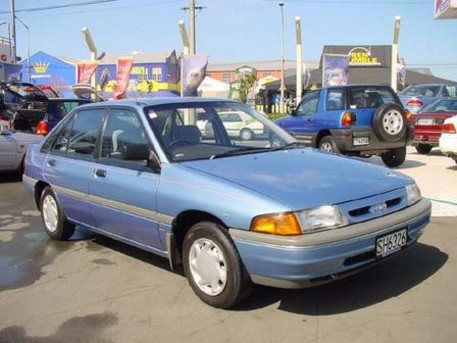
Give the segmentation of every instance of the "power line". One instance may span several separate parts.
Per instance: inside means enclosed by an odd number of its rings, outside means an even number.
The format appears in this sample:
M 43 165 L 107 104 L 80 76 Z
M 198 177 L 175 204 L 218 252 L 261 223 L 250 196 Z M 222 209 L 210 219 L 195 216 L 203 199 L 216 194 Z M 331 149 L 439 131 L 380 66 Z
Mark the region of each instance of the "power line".
M 72 7 L 76 7 L 80 6 L 97 4 L 117 1 L 119 0 L 92 0 L 94 1 L 89 1 L 78 3 L 73 3 L 61 5 L 50 6 L 33 8 L 23 9 L 16 9 L 15 11 L 16 13 L 21 12 L 35 12 L 39 11 L 56 9 Z M 6 11 L 5 11 L 1 11 L 0 14 L 10 13 Z

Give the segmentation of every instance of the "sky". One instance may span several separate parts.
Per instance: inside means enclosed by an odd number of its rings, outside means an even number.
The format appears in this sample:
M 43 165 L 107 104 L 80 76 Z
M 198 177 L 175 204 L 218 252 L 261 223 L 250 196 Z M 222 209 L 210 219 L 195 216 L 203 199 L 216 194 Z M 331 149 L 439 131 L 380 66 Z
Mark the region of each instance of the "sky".
M 401 17 L 401 26 L 399 40 L 399 56 L 405 58 L 407 66 L 412 68 L 427 67 L 437 76 L 457 81 L 457 20 L 433 20 L 434 0 L 284 0 L 284 49 L 286 59 L 295 60 L 295 16 L 301 17 L 303 56 L 304 61 L 318 61 L 324 45 L 388 45 L 392 43 L 394 19 L 396 15 Z M 182 19 L 189 28 L 189 13 L 181 8 L 189 6 L 189 0 L 116 0 L 97 4 L 52 8 L 56 6 L 86 3 L 90 0 L 15 0 L 16 17 L 24 23 L 16 21 L 17 53 L 25 59 L 29 47 L 31 55 L 39 51 L 58 56 L 82 59 L 89 58 L 89 51 L 81 33 L 82 27 L 88 27 L 99 52 L 110 54 L 128 55 L 135 51 L 150 53 L 182 52 L 182 43 L 177 23 Z M 281 56 L 281 11 L 278 0 L 196 0 L 196 5 L 204 8 L 196 11 L 196 53 L 208 55 L 210 62 L 239 62 L 279 60 Z M 10 21 L 10 0 L 0 0 L 0 21 Z M 7 36 L 7 25 L 1 25 L 0 36 Z M 29 28 L 28 33 L 23 24 Z M 48 8 L 44 10 L 30 10 Z

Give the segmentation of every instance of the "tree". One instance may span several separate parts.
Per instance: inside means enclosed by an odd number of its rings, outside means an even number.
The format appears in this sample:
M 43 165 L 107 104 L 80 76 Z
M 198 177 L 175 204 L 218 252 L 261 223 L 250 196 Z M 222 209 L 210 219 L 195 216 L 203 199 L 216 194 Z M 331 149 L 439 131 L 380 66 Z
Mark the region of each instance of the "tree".
M 253 73 L 248 73 L 246 74 L 240 79 L 239 84 L 239 93 L 240 101 L 244 103 L 246 103 L 248 98 L 249 93 L 256 87 L 257 83 L 257 77 L 255 72 L 251 72 Z

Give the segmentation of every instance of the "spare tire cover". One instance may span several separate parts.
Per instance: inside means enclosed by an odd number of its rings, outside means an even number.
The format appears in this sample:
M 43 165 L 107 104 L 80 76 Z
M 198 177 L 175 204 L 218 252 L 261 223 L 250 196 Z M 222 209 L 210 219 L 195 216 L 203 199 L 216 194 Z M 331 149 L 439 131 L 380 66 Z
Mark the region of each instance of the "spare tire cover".
M 400 140 L 405 137 L 407 122 L 405 112 L 399 105 L 395 104 L 384 104 L 377 109 L 373 117 L 372 123 L 374 131 L 379 138 L 384 141 L 392 142 Z

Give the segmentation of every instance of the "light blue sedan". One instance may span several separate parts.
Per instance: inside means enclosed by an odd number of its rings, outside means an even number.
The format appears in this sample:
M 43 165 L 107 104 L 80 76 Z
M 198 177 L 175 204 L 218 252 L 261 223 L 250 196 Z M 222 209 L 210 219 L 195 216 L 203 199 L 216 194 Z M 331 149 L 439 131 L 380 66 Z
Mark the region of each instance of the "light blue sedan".
M 398 172 L 381 167 L 301 146 L 292 136 L 246 105 L 226 99 L 179 98 L 156 98 L 97 103 L 78 107 L 56 126 L 40 145 L 31 147 L 27 155 L 24 182 L 41 212 L 44 228 L 50 237 L 59 240 L 70 239 L 77 225 L 167 258 L 172 270 L 182 266 L 190 285 L 199 298 L 208 304 L 221 308 L 230 308 L 248 295 L 255 284 L 286 288 L 302 288 L 335 280 L 361 270 L 405 249 L 417 241 L 430 219 L 431 203 L 423 198 L 414 180 Z M 229 112 L 242 113 L 265 127 L 265 134 L 249 140 L 229 136 L 219 114 Z M 203 137 L 196 123 L 200 120 L 206 121 L 213 133 L 210 137 Z

